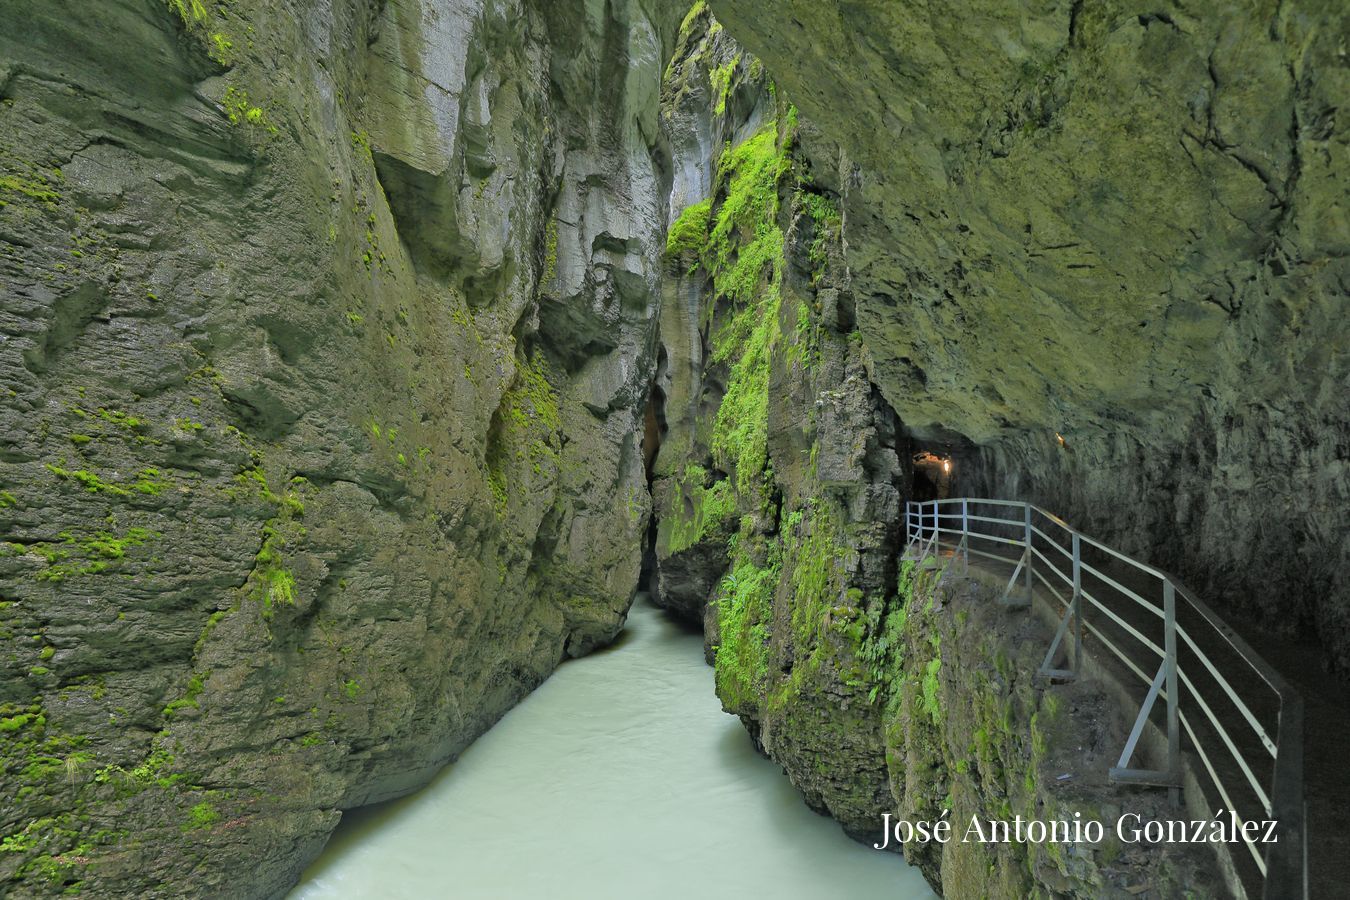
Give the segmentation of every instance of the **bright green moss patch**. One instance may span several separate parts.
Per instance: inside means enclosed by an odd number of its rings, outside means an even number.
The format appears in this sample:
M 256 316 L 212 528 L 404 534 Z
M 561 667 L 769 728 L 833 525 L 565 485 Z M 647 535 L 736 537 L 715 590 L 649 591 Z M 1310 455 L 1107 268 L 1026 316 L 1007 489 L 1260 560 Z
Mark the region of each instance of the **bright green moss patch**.
M 666 252 L 667 258 L 678 259 L 690 256 L 696 257 L 702 250 L 708 235 L 712 204 L 711 200 L 707 199 L 686 207 L 672 224 L 667 235 Z
M 194 674 L 190 680 L 185 693 L 182 697 L 173 701 L 166 705 L 162 712 L 166 718 L 172 718 L 177 711 L 188 707 L 199 708 L 198 698 L 204 689 L 204 684 L 210 673 L 206 672 Z
M 541 354 L 537 353 L 518 367 L 516 382 L 507 395 L 507 404 L 511 421 L 521 428 L 536 424 L 546 431 L 555 432 L 561 428 L 561 424 L 556 395 L 548 379 L 549 371 L 547 363 Z
M 108 531 L 100 531 L 82 544 L 85 550 L 90 556 L 100 556 L 112 559 L 120 559 L 125 556 L 127 548 L 143 545 L 153 537 L 152 533 L 142 528 L 132 528 L 120 537 Z
M 60 195 L 49 186 L 45 180 L 41 181 L 26 180 L 13 175 L 0 175 L 0 194 L 7 193 L 20 195 L 35 200 L 52 204 L 59 200 Z
M 190 808 L 187 821 L 183 827 L 184 832 L 208 828 L 220 819 L 219 813 L 209 801 L 203 801 Z
M 96 412 L 97 417 L 122 429 L 132 432 L 140 431 L 146 427 L 146 422 L 138 417 L 128 414 L 122 411 L 100 407 Z
M 106 492 L 121 497 L 131 497 L 133 492 L 117 484 L 105 481 L 95 473 L 87 470 L 70 470 L 51 464 L 46 464 L 46 468 L 59 478 L 76 482 L 92 493 Z
M 278 607 L 296 605 L 296 579 L 286 561 L 286 552 L 305 538 L 306 530 L 297 520 L 304 515 L 304 504 L 300 494 L 307 482 L 301 477 L 293 478 L 280 494 L 273 490 L 260 467 L 254 467 L 236 476 L 237 487 L 229 489 L 237 499 L 249 498 L 255 491 L 258 497 L 276 508 L 276 514 L 263 525 L 261 533 L 262 541 L 245 591 L 246 595 L 262 605 L 264 618 L 270 619 Z
M 846 551 L 839 526 L 824 505 L 813 507 L 797 529 L 786 537 L 786 558 L 791 571 L 790 580 L 793 594 L 792 615 L 793 633 L 801 650 L 809 650 L 822 640 L 829 613 L 843 599 L 845 577 L 843 558 Z
M 522 464 L 535 474 L 542 474 L 545 467 L 555 468 L 560 464 L 562 447 L 560 414 L 557 395 L 549 380 L 552 375 L 548 362 L 541 352 L 535 352 L 529 358 L 518 361 L 515 378 L 505 394 L 493 422 L 490 448 L 487 457 L 487 481 L 498 514 L 505 514 L 512 486 L 512 478 L 524 475 Z
M 128 549 L 144 545 L 160 535 L 143 528 L 131 528 L 120 535 L 111 531 L 101 530 L 88 537 L 79 538 L 70 532 L 61 532 L 62 543 L 58 544 L 46 542 L 32 545 L 27 550 L 44 559 L 48 567 L 35 575 L 38 581 L 60 582 L 72 576 L 95 575 L 104 572 L 112 564 L 125 558 Z
M 550 285 L 556 280 L 558 273 L 558 257 L 559 235 L 558 223 L 556 219 L 550 219 L 545 228 L 545 253 L 544 268 L 541 283 L 546 286 Z
M 694 24 L 698 19 L 706 10 L 706 0 L 697 0 L 687 13 L 682 21 L 679 33 L 682 38 L 688 38 Z
M 201 0 L 166 0 L 167 6 L 179 16 L 185 26 L 191 26 L 207 21 L 207 9 Z
M 104 493 L 123 498 L 130 498 L 138 494 L 157 496 L 165 489 L 171 486 L 171 482 L 161 476 L 160 470 L 153 468 L 145 468 L 138 473 L 135 481 L 128 485 L 107 481 L 96 473 L 88 470 L 73 470 L 52 464 L 46 464 L 46 468 L 60 479 L 75 482 L 91 493 Z
M 725 394 L 715 419 L 711 445 L 715 458 L 726 468 L 735 473 L 737 492 L 747 499 L 764 490 L 764 475 L 768 462 L 768 418 L 769 378 L 772 348 L 778 336 L 777 295 L 766 297 L 761 309 L 753 314 L 747 310 L 741 316 L 755 319 L 751 334 L 733 363 Z
M 791 165 L 785 148 L 779 148 L 777 127 L 770 125 L 737 147 L 726 149 L 719 160 L 718 177 L 726 195 L 711 213 L 700 259 L 711 275 L 717 302 L 729 305 L 730 314 L 713 336 L 712 362 L 731 365 L 726 392 L 715 420 L 711 445 L 717 464 L 734 473 L 737 494 L 759 506 L 764 498 L 767 461 L 767 412 L 771 355 L 780 337 L 779 328 L 784 239 L 778 223 L 779 185 Z M 691 244 L 696 222 L 688 221 L 679 240 Z
M 666 552 L 674 555 L 699 543 L 734 520 L 736 510 L 734 497 L 730 484 L 722 479 L 707 487 L 708 473 L 701 465 L 689 464 L 672 492 L 670 508 L 662 519 L 669 529 Z
M 755 710 L 769 687 L 770 660 L 768 623 L 771 615 L 773 594 L 779 580 L 780 568 L 771 546 L 769 565 L 759 566 L 739 547 L 732 571 L 721 581 L 717 598 L 718 610 L 719 644 L 715 648 L 715 674 L 718 694 L 727 709 L 738 712 Z
M 742 58 L 741 54 L 737 53 L 733 58 L 722 65 L 713 68 L 710 72 L 710 79 L 713 96 L 715 100 L 715 114 L 719 116 L 725 115 L 727 102 L 729 97 L 735 71 Z
M 275 605 L 295 605 L 295 579 L 293 574 L 284 564 L 283 552 L 287 542 L 286 536 L 271 522 L 263 527 L 263 544 L 256 558 L 255 575 L 255 597 L 263 603 L 264 609 L 270 613 Z
M 263 108 L 252 103 L 246 91 L 229 85 L 222 102 L 228 122 L 233 125 L 250 127 L 265 131 L 272 135 L 276 134 L 278 130 L 268 117 L 266 112 Z
M 159 470 L 154 468 L 146 468 L 139 472 L 136 480 L 132 486 L 133 490 L 140 493 L 155 496 L 161 494 L 165 488 L 170 487 L 171 483 L 167 480 L 162 478 Z
M 23 713 L 13 716 L 0 718 L 0 732 L 16 732 L 33 722 L 39 717 L 35 714 L 31 713 Z

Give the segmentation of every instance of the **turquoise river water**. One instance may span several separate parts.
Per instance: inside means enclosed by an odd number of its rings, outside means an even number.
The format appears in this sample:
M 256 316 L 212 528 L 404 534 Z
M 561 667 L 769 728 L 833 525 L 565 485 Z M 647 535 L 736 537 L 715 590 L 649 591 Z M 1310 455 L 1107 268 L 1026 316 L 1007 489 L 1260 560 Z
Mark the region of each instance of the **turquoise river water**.
M 713 671 L 703 663 L 701 639 L 640 598 L 617 645 L 565 665 L 419 793 L 376 809 L 349 814 L 323 853 L 290 896 L 294 900 L 401 898 L 604 900 L 608 898 L 843 898 L 903 900 L 934 897 L 921 875 L 893 854 L 879 852 L 846 838 L 836 823 L 809 810 L 776 764 L 758 756 L 738 719 L 722 712 L 713 690 Z

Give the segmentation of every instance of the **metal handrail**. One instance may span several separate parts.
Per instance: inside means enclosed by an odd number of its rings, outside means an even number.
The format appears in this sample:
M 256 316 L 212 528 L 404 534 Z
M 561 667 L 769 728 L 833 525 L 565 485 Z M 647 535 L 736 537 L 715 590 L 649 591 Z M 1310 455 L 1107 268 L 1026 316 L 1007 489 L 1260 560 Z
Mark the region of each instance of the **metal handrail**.
M 1090 604 L 1149 651 L 1148 657 L 1160 661 L 1155 675 L 1148 676 L 1149 663 L 1140 664 L 1090 622 L 1085 628 L 1150 687 L 1117 764 L 1109 773 L 1114 782 L 1168 786 L 1174 803 L 1179 801 L 1181 781 L 1181 732 L 1184 728 L 1199 759 L 1231 813 L 1243 821 L 1208 750 L 1223 750 L 1232 759 L 1264 814 L 1275 818 L 1277 841 L 1260 852 L 1256 838 L 1240 833 L 1263 880 L 1262 897 L 1268 900 L 1306 898 L 1307 886 L 1302 731 L 1303 709 L 1301 696 L 1228 625 L 1171 574 L 1135 559 L 1075 529 L 1058 516 L 1025 502 L 980 498 L 958 498 L 906 504 L 906 558 L 925 558 L 943 547 L 943 535 L 959 536 L 954 550 L 968 570 L 970 553 L 1016 565 L 1001 600 L 1011 606 L 1030 606 L 1037 578 L 1055 598 L 1061 611 L 1059 626 L 1038 673 L 1054 682 L 1073 680 L 1081 669 L 1085 607 Z M 1274 739 L 1242 695 L 1188 631 L 1177 624 L 1177 602 L 1183 603 L 1248 665 L 1279 699 L 1276 735 Z M 1178 660 L 1178 644 L 1184 644 L 1225 697 L 1237 709 L 1273 763 L 1273 775 L 1266 781 L 1257 776 L 1261 761 L 1249 760 Z M 1161 770 L 1136 769 L 1129 765 L 1158 698 L 1166 703 L 1167 766 Z M 1160 580 L 1163 598 L 1161 607 L 1082 559 L 1084 546 L 1103 552 L 1138 573 Z M 1163 621 L 1164 639 L 1162 648 L 1126 621 L 1124 601 Z M 1182 707 L 1181 692 L 1183 685 L 1217 738 L 1201 739 Z M 969 547 L 971 538 L 1024 548 L 1019 560 Z M 1069 669 L 1052 667 L 1058 651 L 1068 635 L 1071 622 L 1075 633 Z M 972 514 L 972 505 L 1022 510 L 1020 520 Z M 1068 601 L 1034 565 L 1037 559 L 1073 591 Z M 1072 566 L 1071 574 L 1050 563 L 1041 546 L 1054 547 Z M 1100 599 L 1082 588 L 1084 572 L 1101 582 L 1109 592 Z M 1020 538 L 978 530 L 980 524 L 1019 530 Z M 1013 591 L 1021 574 L 1022 590 Z

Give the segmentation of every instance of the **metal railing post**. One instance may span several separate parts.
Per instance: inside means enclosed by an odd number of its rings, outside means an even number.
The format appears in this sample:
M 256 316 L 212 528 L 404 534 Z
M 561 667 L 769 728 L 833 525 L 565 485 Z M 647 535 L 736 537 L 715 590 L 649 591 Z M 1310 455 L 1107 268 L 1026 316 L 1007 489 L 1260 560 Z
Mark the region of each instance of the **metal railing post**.
M 1025 585 L 1028 601 L 1033 597 L 1034 585 L 1032 567 L 1033 562 L 1032 541 L 1033 537 L 1032 524 L 1032 508 L 1030 504 L 1024 504 L 1025 551 L 1026 555 L 1025 577 Z
M 969 559 L 969 537 L 968 500 L 962 497 L 961 504 L 962 526 L 962 539 L 961 543 L 963 566 L 963 573 L 968 575 L 970 566 Z
M 1073 603 L 1075 619 L 1075 647 L 1073 657 L 1073 671 L 1077 674 L 1081 672 L 1083 649 L 1082 637 L 1083 611 L 1084 604 L 1082 600 L 1081 573 L 1081 555 L 1080 536 L 1075 532 L 1072 536 L 1072 555 Z
M 1165 688 L 1167 693 L 1167 715 L 1168 771 L 1177 786 L 1169 787 L 1169 799 L 1173 807 L 1180 806 L 1180 776 L 1181 772 L 1180 753 L 1179 719 L 1178 668 L 1177 658 L 1175 586 L 1169 578 L 1163 581 L 1164 609 Z

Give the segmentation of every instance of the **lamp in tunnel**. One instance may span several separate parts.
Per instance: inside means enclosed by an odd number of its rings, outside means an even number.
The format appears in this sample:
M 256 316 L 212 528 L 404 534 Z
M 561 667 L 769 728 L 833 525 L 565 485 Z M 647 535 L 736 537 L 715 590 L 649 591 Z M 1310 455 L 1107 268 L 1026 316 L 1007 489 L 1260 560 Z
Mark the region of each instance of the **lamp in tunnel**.
M 942 465 L 944 474 L 949 474 L 951 470 L 951 463 L 949 459 L 944 460 Z

